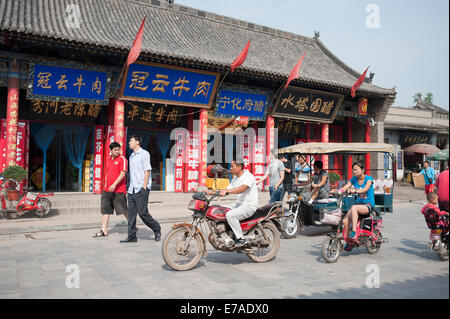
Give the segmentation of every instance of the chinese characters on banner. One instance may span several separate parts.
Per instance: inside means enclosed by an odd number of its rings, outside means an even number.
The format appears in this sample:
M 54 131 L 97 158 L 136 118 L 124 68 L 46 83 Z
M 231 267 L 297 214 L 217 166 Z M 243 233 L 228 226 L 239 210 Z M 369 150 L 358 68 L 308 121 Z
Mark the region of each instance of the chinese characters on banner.
M 366 98 L 361 98 L 358 103 L 358 115 L 364 116 L 368 114 L 368 99 Z
M 176 133 L 175 150 L 175 161 L 176 159 L 175 166 L 175 192 L 183 192 L 184 178 L 184 166 L 183 168 L 184 163 L 185 151 L 184 153 L 185 145 L 185 132 L 181 131 L 177 131 Z
M 33 71 L 33 86 L 28 90 L 27 99 L 51 100 L 51 97 L 69 98 L 79 102 L 83 102 L 103 104 L 107 104 L 106 92 L 108 72 L 100 72 L 81 69 L 68 68 L 46 65 L 36 64 L 29 69 Z
M 267 101 L 267 95 L 225 90 L 221 90 L 218 96 L 216 107 L 216 116 L 247 117 L 253 120 L 264 120 Z
M 196 191 L 198 187 L 199 177 L 200 153 L 200 137 L 199 132 L 193 131 L 195 132 L 190 132 L 191 139 L 190 137 L 188 141 L 186 141 L 188 146 L 187 151 L 187 177 L 186 182 L 187 180 L 186 190 L 187 192 L 192 191 Z
M 327 123 L 332 123 L 342 103 L 344 96 L 339 94 L 306 89 L 292 87 L 288 87 L 285 91 L 283 91 L 275 105 L 273 112 L 273 116 L 278 117 L 290 118 L 303 120 L 316 121 Z
M 254 149 L 254 155 L 253 174 L 257 180 L 261 179 L 262 175 L 263 177 L 265 173 L 265 149 L 266 141 L 265 136 L 256 136 L 255 138 Z M 263 188 L 263 183 L 261 183 L 261 191 Z
M 98 194 L 102 194 L 102 187 L 103 165 L 103 149 L 104 151 L 103 138 L 104 134 L 103 130 L 103 126 L 97 125 L 95 128 L 95 132 L 94 141 L 95 145 L 94 166 L 93 191 L 94 193 Z
M 6 168 L 6 131 L 6 120 L 1 118 L 0 122 L 1 126 L 0 127 L 0 172 L 3 172 Z
M 7 116 L 6 139 L 6 167 L 16 164 L 17 146 L 17 132 L 19 111 L 19 107 L 18 105 L 19 101 L 19 97 L 18 90 L 12 90 L 8 91 L 7 102 Z
M 208 118 L 207 111 L 203 109 L 200 113 L 200 155 L 201 153 L 200 164 L 199 174 L 200 176 L 199 181 L 199 185 L 202 186 L 206 186 L 207 174 L 206 170 L 207 162 L 207 147 L 208 139 L 207 122 Z
M 102 108 L 102 106 L 98 104 L 92 104 L 65 102 L 47 101 L 36 100 L 30 101 L 29 110 L 29 118 L 40 120 L 63 122 L 77 122 L 90 123 L 94 124 L 99 116 Z
M 150 125 L 156 128 L 162 128 L 166 129 L 169 127 L 179 127 L 180 121 L 184 112 L 183 108 L 172 106 L 173 107 L 162 105 L 152 105 L 148 103 L 133 102 L 133 103 L 125 103 L 125 127 L 132 127 L 145 128 Z
M 250 152 L 251 148 L 250 145 L 249 136 L 244 134 L 242 142 L 243 144 L 242 151 L 242 155 L 244 166 L 244 170 L 251 170 L 251 156 Z
M 129 66 L 128 72 L 121 86 L 120 98 L 130 100 L 147 102 L 168 103 L 176 105 L 199 107 L 210 107 L 214 98 L 218 83 L 219 73 L 193 70 L 179 67 L 171 67 L 166 65 L 151 63 L 134 63 Z

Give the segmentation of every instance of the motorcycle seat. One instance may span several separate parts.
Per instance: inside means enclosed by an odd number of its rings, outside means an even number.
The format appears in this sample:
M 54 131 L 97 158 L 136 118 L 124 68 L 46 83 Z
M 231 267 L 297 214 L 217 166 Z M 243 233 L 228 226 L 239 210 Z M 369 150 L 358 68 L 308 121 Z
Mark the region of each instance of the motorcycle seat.
M 335 198 L 327 198 L 325 199 L 317 199 L 312 202 L 314 203 L 321 204 L 325 204 L 337 202 L 337 199 Z
M 240 223 L 243 223 L 252 220 L 262 218 L 267 216 L 272 208 L 277 205 L 279 204 L 275 203 L 271 203 L 269 204 L 268 204 L 258 208 L 252 216 L 244 220 L 241 220 Z

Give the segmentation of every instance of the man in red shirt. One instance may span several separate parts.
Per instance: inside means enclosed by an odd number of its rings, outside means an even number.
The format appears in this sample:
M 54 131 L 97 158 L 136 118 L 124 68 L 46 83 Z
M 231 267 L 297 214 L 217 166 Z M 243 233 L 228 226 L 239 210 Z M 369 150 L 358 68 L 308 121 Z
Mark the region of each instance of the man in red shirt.
M 439 209 L 442 210 L 449 211 L 449 170 L 447 166 L 447 170 L 443 171 L 438 177 L 435 183 L 435 186 L 439 189 L 437 190 L 438 196 L 438 201 Z
M 120 154 L 121 145 L 115 141 L 110 144 L 111 156 L 106 160 L 105 171 L 105 181 L 101 199 L 102 227 L 93 237 L 103 237 L 108 236 L 107 229 L 110 218 L 115 209 L 117 215 L 124 214 L 125 218 L 128 219 L 127 213 L 126 192 L 126 178 L 125 180 L 128 164 L 126 158 Z

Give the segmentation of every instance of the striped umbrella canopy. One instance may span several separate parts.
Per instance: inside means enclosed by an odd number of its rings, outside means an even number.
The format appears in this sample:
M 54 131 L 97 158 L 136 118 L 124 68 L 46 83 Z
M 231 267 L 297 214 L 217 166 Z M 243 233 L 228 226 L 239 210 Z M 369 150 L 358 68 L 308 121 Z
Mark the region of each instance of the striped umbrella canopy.
M 404 149 L 405 152 L 409 154 L 413 154 L 416 153 L 420 154 L 429 155 L 433 154 L 439 151 L 439 147 L 438 149 L 436 146 L 429 144 L 414 144 Z
M 441 150 L 427 157 L 428 160 L 440 161 L 441 160 L 448 160 L 449 158 L 449 149 L 443 149 L 445 150 Z

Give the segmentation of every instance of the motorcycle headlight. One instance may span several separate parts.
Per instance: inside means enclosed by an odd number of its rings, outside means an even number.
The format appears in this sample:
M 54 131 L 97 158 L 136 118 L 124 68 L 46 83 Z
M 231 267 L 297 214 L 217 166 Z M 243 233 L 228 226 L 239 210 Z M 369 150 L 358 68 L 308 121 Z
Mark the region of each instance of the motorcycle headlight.
M 190 200 L 189 204 L 188 205 L 188 209 L 193 211 L 195 210 L 196 202 L 195 200 Z
M 289 197 L 289 201 L 291 202 L 295 202 L 299 199 L 298 198 L 296 194 L 291 194 Z

